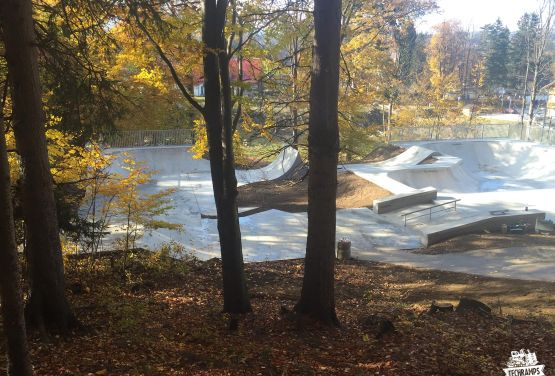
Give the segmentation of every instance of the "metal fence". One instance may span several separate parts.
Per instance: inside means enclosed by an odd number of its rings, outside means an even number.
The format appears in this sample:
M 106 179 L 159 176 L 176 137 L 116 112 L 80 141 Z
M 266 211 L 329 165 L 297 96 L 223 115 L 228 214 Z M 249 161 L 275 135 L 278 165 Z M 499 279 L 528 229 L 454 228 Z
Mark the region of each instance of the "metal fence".
M 548 125 L 541 125 L 523 126 L 519 124 L 495 124 L 436 126 L 404 127 L 396 127 L 391 130 L 390 137 L 391 142 L 463 139 L 476 139 L 499 138 L 531 141 L 555 146 L 555 125 L 551 126 L 551 121 Z M 148 147 L 189 145 L 194 143 L 194 132 L 190 129 L 171 129 L 167 130 L 135 130 L 121 131 L 109 134 L 103 135 L 102 144 L 107 148 Z
M 148 147 L 165 146 L 188 145 L 194 143 L 194 132 L 190 129 L 170 129 L 166 130 L 135 130 L 121 131 L 103 135 L 101 142 L 106 148 Z
M 481 124 L 479 125 L 454 125 L 450 126 L 444 125 L 436 126 L 406 127 L 394 128 L 391 130 L 390 141 L 394 142 L 413 141 L 441 140 L 460 139 L 475 139 L 500 138 L 531 141 L 551 145 L 555 144 L 555 126 L 551 127 L 551 124 L 543 126 L 541 125 L 523 126 L 519 124 Z

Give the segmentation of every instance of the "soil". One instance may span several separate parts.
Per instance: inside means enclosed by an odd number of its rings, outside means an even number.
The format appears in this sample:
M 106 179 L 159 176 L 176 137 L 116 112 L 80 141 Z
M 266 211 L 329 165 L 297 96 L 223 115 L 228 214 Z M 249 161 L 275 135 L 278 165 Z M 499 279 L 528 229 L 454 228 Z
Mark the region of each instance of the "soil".
M 406 149 L 402 147 L 396 145 L 390 144 L 386 144 L 382 146 L 379 146 L 374 149 L 367 155 L 361 160 L 356 163 L 374 163 L 383 161 L 394 157 L 403 153 Z
M 418 270 L 371 262 L 346 261 L 336 264 L 336 307 L 342 327 L 338 329 L 324 328 L 292 313 L 300 292 L 303 275 L 303 260 L 293 260 L 245 264 L 253 310 L 250 314 L 233 316 L 222 314 L 220 261 L 187 261 L 185 274 L 175 275 L 156 264 L 149 268 L 136 266 L 138 258 L 129 259 L 127 277 L 131 282 L 123 283 L 120 273 L 111 272 L 109 264 L 95 265 L 92 273 L 86 269 L 69 267 L 67 275 L 69 287 L 77 282 L 83 285 L 78 294 L 67 291 L 76 315 L 86 329 L 66 338 L 52 337 L 45 341 L 39 334 L 30 337 L 31 352 L 36 375 L 384 375 L 431 376 L 495 375 L 502 374 L 512 351 L 524 348 L 536 352 L 539 361 L 548 371 L 555 369 L 555 333 L 551 324 L 555 321 L 555 283 L 488 278 L 458 273 Z M 452 312 L 429 314 L 428 309 L 433 301 L 456 304 L 462 296 L 481 300 L 492 308 L 494 315 Z M 395 330 L 384 333 L 382 322 L 390 321 Z M 6 372 L 5 357 L 0 358 L 0 372 Z M 239 325 L 236 331 L 229 331 L 231 321 Z M 5 350 L 1 341 L 0 352 Z
M 429 254 L 437 254 L 463 252 L 475 250 L 503 248 L 535 246 L 540 246 L 551 247 L 555 253 L 555 235 L 533 234 L 511 234 L 489 233 L 483 234 L 471 234 L 456 237 L 437 244 L 432 245 L 427 248 L 414 251 L 414 253 Z
M 303 212 L 307 210 L 308 200 L 308 178 L 299 181 L 285 180 L 256 182 L 239 187 L 238 203 L 240 207 L 256 207 L 263 210 L 272 209 L 277 209 L 290 212 Z M 352 208 L 371 207 L 374 199 L 379 199 L 391 195 L 390 192 L 350 172 L 340 172 L 338 175 L 337 198 L 337 208 Z

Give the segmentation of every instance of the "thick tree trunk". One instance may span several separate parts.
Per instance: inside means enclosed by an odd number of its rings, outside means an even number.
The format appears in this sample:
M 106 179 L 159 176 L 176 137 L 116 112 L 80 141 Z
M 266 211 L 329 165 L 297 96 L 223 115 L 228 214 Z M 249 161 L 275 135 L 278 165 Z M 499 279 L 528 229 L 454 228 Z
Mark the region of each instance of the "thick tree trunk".
M 218 228 L 222 259 L 224 302 L 224 312 L 233 313 L 244 313 L 251 310 L 246 284 L 243 261 L 241 238 L 237 205 L 237 182 L 234 169 L 233 148 L 233 135 L 231 89 L 229 75 L 228 60 L 225 50 L 224 28 L 227 5 L 227 0 L 204 0 L 205 10 L 203 29 L 203 41 L 207 51 L 204 56 L 205 107 L 203 113 L 207 129 L 212 180 L 218 220 Z
M 58 224 L 45 136 L 45 118 L 42 108 L 42 100 L 39 79 L 36 45 L 32 15 L 32 5 L 30 0 L 4 0 L 1 4 L 1 21 L 3 28 L 7 63 L 11 80 L 14 122 L 13 122 L 17 148 L 21 157 L 24 173 L 23 202 L 23 212 L 28 234 L 27 250 L 30 294 L 26 309 L 26 316 L 30 324 L 49 331 L 65 333 L 75 321 L 65 294 L 65 283 Z
M 336 215 L 337 167 L 339 146 L 338 115 L 339 57 L 341 14 L 341 0 L 315 0 L 314 9 L 315 39 L 314 38 L 310 99 L 309 132 L 309 165 L 308 202 L 308 231 L 303 284 L 300 299 L 296 307 L 297 313 L 309 316 L 328 325 L 339 325 L 335 310 L 334 278 Z
M 4 246 L 0 250 L 0 297 L 4 331 L 6 336 L 9 370 L 9 375 L 20 376 L 32 375 L 32 369 L 30 361 L 27 343 L 23 309 L 23 301 L 21 285 L 20 267 L 17 252 L 10 187 L 10 176 L 3 125 L 0 122 L 0 243 Z

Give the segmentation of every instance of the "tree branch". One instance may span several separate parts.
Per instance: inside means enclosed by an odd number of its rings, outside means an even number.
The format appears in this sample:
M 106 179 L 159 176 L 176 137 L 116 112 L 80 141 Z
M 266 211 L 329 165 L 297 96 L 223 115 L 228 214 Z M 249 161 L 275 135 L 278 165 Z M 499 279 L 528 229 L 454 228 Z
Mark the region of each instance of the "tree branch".
M 174 81 L 187 101 L 197 110 L 202 114 L 204 114 L 204 109 L 193 97 L 188 91 L 182 82 L 173 64 L 167 56 L 161 47 L 156 41 L 151 34 L 140 20 L 136 11 L 132 10 L 132 13 L 136 21 L 139 28 L 145 35 L 156 49 L 160 57 L 164 62 L 170 71 L 172 77 Z

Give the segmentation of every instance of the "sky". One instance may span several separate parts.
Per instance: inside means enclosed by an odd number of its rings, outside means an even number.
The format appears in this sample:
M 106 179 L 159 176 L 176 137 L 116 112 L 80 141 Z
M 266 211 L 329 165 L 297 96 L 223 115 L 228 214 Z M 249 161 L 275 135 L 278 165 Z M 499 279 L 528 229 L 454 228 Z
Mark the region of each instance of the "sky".
M 477 32 L 484 24 L 493 23 L 498 18 L 514 32 L 517 28 L 517 20 L 526 12 L 533 12 L 539 8 L 538 0 L 436 0 L 440 13 L 432 14 L 428 15 L 417 21 L 416 25 L 418 30 L 424 32 L 430 31 L 433 26 L 440 23 L 445 20 L 457 19 L 461 21 L 463 28 L 472 30 L 473 26 Z

